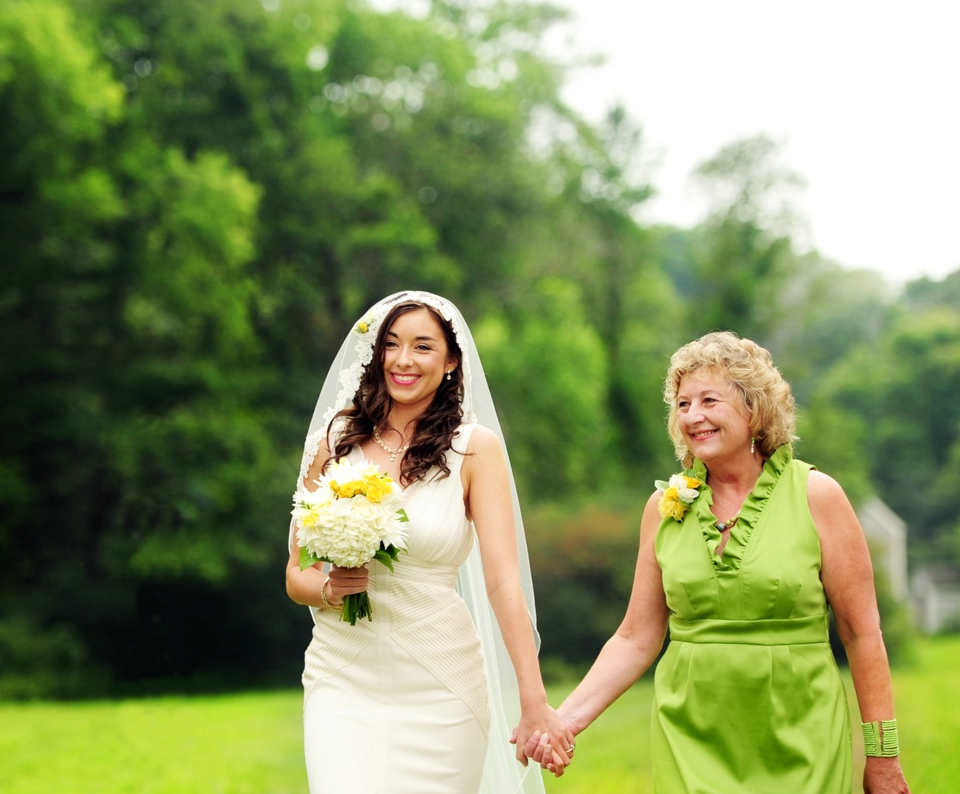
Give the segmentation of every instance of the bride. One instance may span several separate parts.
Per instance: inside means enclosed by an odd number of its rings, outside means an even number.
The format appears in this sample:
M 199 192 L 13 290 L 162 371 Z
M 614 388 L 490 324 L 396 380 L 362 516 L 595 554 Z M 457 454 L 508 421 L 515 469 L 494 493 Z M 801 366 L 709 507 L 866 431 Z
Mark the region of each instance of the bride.
M 459 311 L 446 299 L 424 292 L 402 292 L 379 301 L 354 325 L 327 375 L 306 440 L 298 488 L 312 490 L 329 461 L 341 458 L 374 462 L 403 488 L 409 540 L 392 571 L 376 562 L 359 569 L 316 565 L 301 571 L 293 525 L 286 579 L 287 593 L 297 603 L 309 606 L 315 624 L 303 671 L 305 755 L 310 794 L 431 794 L 543 792 L 540 774 L 523 775 L 524 746 L 529 738 L 549 734 L 557 774 L 562 774 L 573 750 L 572 734 L 547 703 L 538 663 L 532 588 L 516 490 L 496 414 L 471 335 Z M 345 595 L 367 591 L 373 616 L 352 626 L 339 619 Z M 509 745 L 510 727 L 519 720 L 516 750 Z

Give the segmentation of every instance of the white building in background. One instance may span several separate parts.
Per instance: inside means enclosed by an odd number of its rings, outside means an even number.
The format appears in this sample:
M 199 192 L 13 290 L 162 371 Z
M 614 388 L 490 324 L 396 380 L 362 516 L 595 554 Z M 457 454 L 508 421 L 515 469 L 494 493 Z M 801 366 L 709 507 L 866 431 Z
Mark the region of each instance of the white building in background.
M 922 632 L 934 633 L 950 626 L 960 626 L 960 570 L 947 564 L 927 565 L 908 577 L 907 558 L 907 528 L 905 522 L 877 497 L 869 497 L 858 510 L 858 516 L 867 537 L 875 570 L 889 584 L 891 595 L 899 601 L 910 603 L 915 626 Z
M 874 568 L 885 580 L 889 585 L 891 594 L 899 601 L 905 602 L 910 596 L 907 563 L 907 528 L 905 522 L 886 505 L 882 500 L 875 496 L 871 496 L 861 506 L 857 512 L 858 518 L 863 528 L 869 544 Z
M 912 578 L 912 596 L 914 620 L 919 629 L 927 633 L 933 633 L 948 627 L 957 628 L 960 624 L 960 572 L 947 565 L 929 565 L 917 571 Z

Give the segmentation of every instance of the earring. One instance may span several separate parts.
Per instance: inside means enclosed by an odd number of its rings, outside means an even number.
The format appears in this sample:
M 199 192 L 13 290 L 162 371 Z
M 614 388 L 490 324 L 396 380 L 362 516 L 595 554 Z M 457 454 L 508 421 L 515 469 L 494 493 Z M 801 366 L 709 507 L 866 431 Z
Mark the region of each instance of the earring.
M 750 453 L 753 454 L 755 453 L 756 445 L 756 439 L 753 437 L 751 437 Z
M 446 374 L 446 380 L 449 381 L 453 378 L 451 378 L 451 373 L 449 370 Z

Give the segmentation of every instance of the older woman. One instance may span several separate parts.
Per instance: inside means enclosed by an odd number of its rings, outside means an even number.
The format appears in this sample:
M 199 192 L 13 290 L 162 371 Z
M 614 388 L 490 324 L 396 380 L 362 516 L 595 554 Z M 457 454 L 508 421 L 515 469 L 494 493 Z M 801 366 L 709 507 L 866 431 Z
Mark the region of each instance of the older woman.
M 585 678 L 559 709 L 578 734 L 655 662 L 668 627 L 671 641 L 656 671 L 652 731 L 655 789 L 664 793 L 790 792 L 794 794 L 837 794 L 850 792 L 852 759 L 849 719 L 842 682 L 828 642 L 828 607 L 832 608 L 848 657 L 865 736 L 866 760 L 863 787 L 870 794 L 902 794 L 909 791 L 900 767 L 891 683 L 865 537 L 847 497 L 835 480 L 793 457 L 795 414 L 793 395 L 765 348 L 728 332 L 711 333 L 681 348 L 672 357 L 663 393 L 669 408 L 669 431 L 685 471 L 659 483 L 644 512 L 633 590 L 625 618 Z M 524 749 L 550 768 L 546 742 L 531 739 Z

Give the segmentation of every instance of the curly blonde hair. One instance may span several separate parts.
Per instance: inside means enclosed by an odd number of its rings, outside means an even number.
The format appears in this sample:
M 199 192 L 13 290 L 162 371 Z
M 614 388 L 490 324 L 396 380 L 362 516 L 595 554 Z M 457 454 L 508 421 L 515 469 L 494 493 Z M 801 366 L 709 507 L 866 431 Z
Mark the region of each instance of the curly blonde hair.
M 709 333 L 677 350 L 671 358 L 663 390 L 665 404 L 669 406 L 668 431 L 673 442 L 677 458 L 686 468 L 692 465 L 693 457 L 685 442 L 678 425 L 677 393 L 681 379 L 686 375 L 702 370 L 718 376 L 732 385 L 738 398 L 749 413 L 749 428 L 762 455 L 767 458 L 779 447 L 797 441 L 795 401 L 790 387 L 774 364 L 770 352 L 750 339 L 742 338 L 730 331 Z

